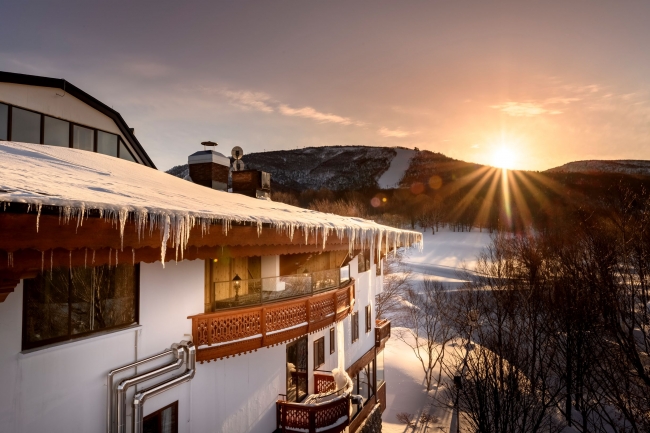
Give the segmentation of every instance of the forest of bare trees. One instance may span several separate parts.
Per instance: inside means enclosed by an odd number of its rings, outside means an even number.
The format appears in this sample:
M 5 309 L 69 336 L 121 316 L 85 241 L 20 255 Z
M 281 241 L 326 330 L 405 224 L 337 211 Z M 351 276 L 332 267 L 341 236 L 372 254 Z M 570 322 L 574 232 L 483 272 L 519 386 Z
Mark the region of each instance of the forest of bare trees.
M 434 370 L 439 367 L 449 380 L 445 392 L 439 393 L 434 403 L 458 410 L 463 431 L 486 433 L 558 432 L 569 426 L 580 432 L 644 433 L 650 431 L 650 200 L 647 194 L 622 190 L 605 215 L 581 210 L 541 230 L 532 230 L 526 233 L 496 232 L 492 243 L 479 258 L 477 267 L 460 290 L 449 291 L 437 282 L 405 280 L 396 259 L 394 276 L 387 275 L 390 296 L 398 297 L 399 303 L 381 299 L 383 313 L 389 312 L 401 329 L 393 334 L 410 347 L 422 365 L 424 382 L 429 390 L 435 383 Z

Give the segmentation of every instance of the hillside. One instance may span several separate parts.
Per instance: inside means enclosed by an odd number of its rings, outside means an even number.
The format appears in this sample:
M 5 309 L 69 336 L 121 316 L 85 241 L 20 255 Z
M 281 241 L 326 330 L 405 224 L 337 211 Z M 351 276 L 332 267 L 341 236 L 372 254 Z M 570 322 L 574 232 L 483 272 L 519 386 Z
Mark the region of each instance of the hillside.
M 566 173 L 612 173 L 650 176 L 650 161 L 642 160 L 585 160 L 571 162 L 564 165 L 546 170 L 546 172 L 553 173 L 559 172 Z
M 253 153 L 244 155 L 243 160 L 247 168 L 271 172 L 274 189 L 299 192 L 324 188 L 334 191 L 355 191 L 371 189 L 387 189 L 410 186 L 414 182 L 427 183 L 434 174 L 439 176 L 447 183 L 482 166 L 453 159 L 439 153 L 394 147 L 348 146 L 327 146 L 298 149 Z M 182 178 L 188 175 L 187 164 L 174 167 L 167 172 L 173 175 Z

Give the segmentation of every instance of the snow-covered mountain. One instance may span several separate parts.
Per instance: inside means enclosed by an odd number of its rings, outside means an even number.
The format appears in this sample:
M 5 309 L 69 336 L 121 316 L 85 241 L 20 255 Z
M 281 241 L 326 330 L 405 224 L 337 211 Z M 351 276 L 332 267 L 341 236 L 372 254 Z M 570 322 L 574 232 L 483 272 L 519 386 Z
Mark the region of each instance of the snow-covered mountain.
M 396 147 L 348 146 L 325 146 L 300 149 L 253 153 L 243 156 L 246 168 L 271 172 L 274 188 L 302 191 L 310 189 L 315 190 L 322 188 L 338 191 L 373 188 L 388 189 L 409 186 L 416 182 L 426 184 L 434 173 L 446 181 L 457 177 L 481 166 L 449 158 L 439 153 Z M 183 179 L 189 172 L 186 164 L 171 169 L 167 172 Z
M 642 160 L 585 160 L 583 161 L 577 161 L 568 163 L 561 166 L 549 169 L 547 172 L 579 173 L 613 173 L 650 176 L 650 161 Z

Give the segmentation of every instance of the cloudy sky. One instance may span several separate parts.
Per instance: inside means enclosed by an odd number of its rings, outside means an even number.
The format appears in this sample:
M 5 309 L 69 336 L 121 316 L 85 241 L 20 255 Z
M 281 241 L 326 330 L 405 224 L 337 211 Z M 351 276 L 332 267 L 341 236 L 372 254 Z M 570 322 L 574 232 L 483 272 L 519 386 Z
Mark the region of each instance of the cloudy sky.
M 468 161 L 492 164 L 505 147 L 515 157 L 516 168 L 541 170 L 579 159 L 650 159 L 650 3 L 646 1 L 422 1 L 230 1 L 195 3 L 180 1 L 54 1 L 38 2 L 5 0 L 0 6 L 0 70 L 64 78 L 121 112 L 160 169 L 183 163 L 203 140 L 216 140 L 222 153 L 239 144 L 246 152 L 326 145 L 416 146 Z

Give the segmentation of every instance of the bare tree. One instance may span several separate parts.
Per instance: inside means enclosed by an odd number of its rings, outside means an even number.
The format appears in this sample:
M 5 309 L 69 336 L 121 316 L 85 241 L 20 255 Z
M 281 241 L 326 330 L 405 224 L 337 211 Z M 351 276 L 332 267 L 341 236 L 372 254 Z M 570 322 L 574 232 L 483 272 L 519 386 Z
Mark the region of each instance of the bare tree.
M 409 267 L 403 263 L 404 253 L 401 249 L 393 253 L 389 253 L 384 260 L 384 275 L 382 292 L 376 296 L 376 300 L 375 304 L 376 310 L 376 318 L 383 319 L 395 313 L 401 306 L 404 294 L 411 286 L 412 278 L 412 272 Z
M 445 311 L 449 303 L 449 296 L 444 286 L 439 282 L 431 280 L 424 280 L 418 291 L 410 287 L 405 292 L 404 300 L 397 323 L 401 326 L 394 333 L 396 338 L 402 341 L 411 348 L 415 356 L 421 364 L 424 375 L 424 380 L 427 391 L 431 390 L 434 382 L 435 369 L 444 358 L 445 345 L 451 340 L 451 328 L 446 320 Z

